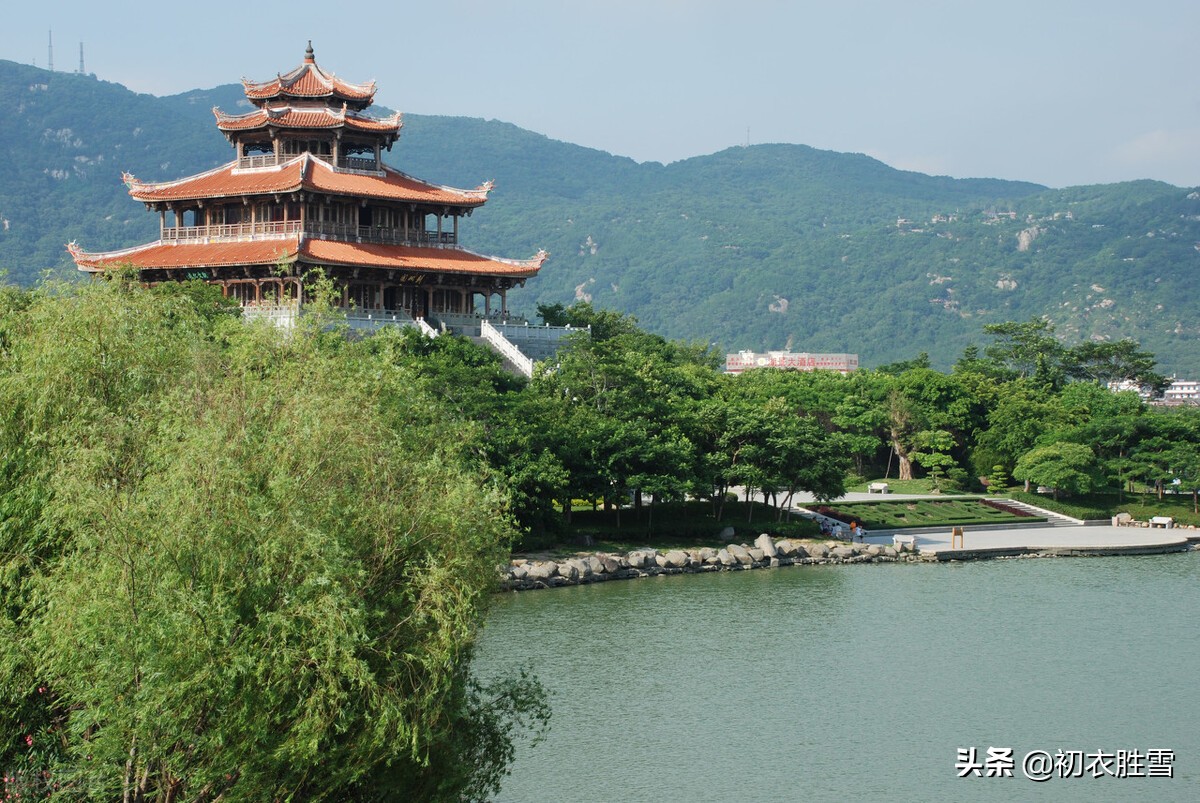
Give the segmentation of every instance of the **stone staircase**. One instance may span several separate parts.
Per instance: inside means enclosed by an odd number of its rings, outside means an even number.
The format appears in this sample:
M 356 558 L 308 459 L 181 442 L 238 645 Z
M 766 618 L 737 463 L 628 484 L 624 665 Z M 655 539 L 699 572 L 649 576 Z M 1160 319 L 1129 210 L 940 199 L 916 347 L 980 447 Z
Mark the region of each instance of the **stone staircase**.
M 479 341 L 500 355 L 504 360 L 506 368 L 526 377 L 532 377 L 534 362 L 553 359 L 569 337 L 582 331 L 571 327 L 534 326 L 496 323 L 484 320 L 481 324 Z
M 507 371 L 528 378 L 532 376 L 534 363 L 554 358 L 570 336 L 591 330 L 570 327 L 542 326 L 531 326 L 525 321 L 493 321 L 479 315 L 438 314 L 436 321 L 438 329 L 430 329 L 421 318 L 413 323 L 428 335 L 434 336 L 442 330 L 465 336 L 473 342 L 491 350 L 500 356 Z
M 505 371 L 514 375 L 527 376 L 523 365 L 519 365 L 491 342 L 481 336 L 470 336 L 469 339 L 475 344 L 492 351 L 501 357 L 503 366 Z
M 1069 527 L 1080 526 L 1084 522 L 1057 513 L 1010 499 L 1003 499 L 1003 503 L 1016 509 L 1038 516 L 1046 517 L 1046 522 L 1038 526 Z

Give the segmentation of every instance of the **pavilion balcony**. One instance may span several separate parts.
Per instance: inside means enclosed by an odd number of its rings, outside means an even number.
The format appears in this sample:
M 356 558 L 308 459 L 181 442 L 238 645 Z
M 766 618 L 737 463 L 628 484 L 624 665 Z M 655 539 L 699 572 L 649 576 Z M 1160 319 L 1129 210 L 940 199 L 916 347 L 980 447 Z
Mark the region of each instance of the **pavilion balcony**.
M 379 173 L 382 169 L 381 165 L 373 158 L 353 157 L 341 157 L 335 162 L 331 154 L 319 154 L 309 152 L 312 157 L 339 169 L 358 172 Z M 237 161 L 237 169 L 249 169 L 273 167 L 287 163 L 297 158 L 300 154 L 293 153 L 275 154 L 271 153 L 246 156 L 240 157 Z
M 297 233 L 303 229 L 300 221 L 281 221 L 237 224 L 162 227 L 160 237 L 163 242 L 171 242 L 205 240 L 244 240 L 278 238 Z
M 451 231 L 424 231 L 392 227 L 377 227 L 340 224 L 322 221 L 276 221 L 234 224 L 163 227 L 159 238 L 164 242 L 227 241 L 241 241 L 281 238 L 301 232 L 311 237 L 341 241 L 396 245 L 457 246 L 457 235 Z
M 334 326 L 342 322 L 352 331 L 374 331 L 388 327 L 418 327 L 422 332 L 436 336 L 436 332 L 421 318 L 415 318 L 405 310 L 390 310 L 368 309 L 353 307 L 334 307 Z M 265 302 L 243 306 L 242 311 L 244 320 L 265 320 L 281 328 L 289 329 L 295 326 L 299 317 L 305 313 L 304 308 L 294 302 Z

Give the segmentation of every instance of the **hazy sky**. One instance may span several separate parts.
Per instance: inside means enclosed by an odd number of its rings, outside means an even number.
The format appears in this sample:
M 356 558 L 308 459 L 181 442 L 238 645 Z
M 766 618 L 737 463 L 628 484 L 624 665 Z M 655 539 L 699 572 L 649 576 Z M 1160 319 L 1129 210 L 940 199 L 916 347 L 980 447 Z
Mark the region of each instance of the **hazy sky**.
M 53 29 L 55 69 L 76 70 L 83 41 L 87 71 L 140 92 L 170 94 L 252 78 L 262 80 L 298 65 L 310 37 L 320 66 L 350 81 L 378 80 L 378 102 L 405 112 L 495 118 L 559 139 L 646 161 L 670 162 L 747 143 L 790 142 L 843 152 L 864 152 L 898 168 L 959 177 L 997 177 L 1060 186 L 1152 178 L 1183 186 L 1200 186 L 1200 3 L 1195 0 L 1007 0 L 1003 2 L 896 2 L 729 0 L 429 0 L 397 3 L 293 2 L 202 3 L 113 0 L 0 1 L 0 58 L 47 67 L 47 31 Z

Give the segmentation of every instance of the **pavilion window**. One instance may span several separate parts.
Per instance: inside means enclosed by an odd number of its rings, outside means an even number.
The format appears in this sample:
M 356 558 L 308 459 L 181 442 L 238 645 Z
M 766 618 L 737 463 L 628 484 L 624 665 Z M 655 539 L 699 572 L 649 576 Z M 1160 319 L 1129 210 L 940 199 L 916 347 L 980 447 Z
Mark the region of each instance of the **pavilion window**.
M 354 308 L 367 310 L 376 309 L 378 304 L 377 297 L 377 286 L 364 284 L 351 284 L 348 288 L 347 298 L 349 302 Z

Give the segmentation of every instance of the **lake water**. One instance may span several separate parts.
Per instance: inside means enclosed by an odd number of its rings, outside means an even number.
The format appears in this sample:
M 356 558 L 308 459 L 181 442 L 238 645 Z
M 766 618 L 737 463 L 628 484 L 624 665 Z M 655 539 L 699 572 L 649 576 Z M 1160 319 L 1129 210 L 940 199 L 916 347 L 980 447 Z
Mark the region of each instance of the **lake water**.
M 1200 800 L 1200 552 L 1159 556 L 1000 560 L 964 563 L 818 566 L 654 578 L 503 595 L 482 634 L 476 665 L 478 673 L 529 663 L 553 694 L 553 721 L 547 740 L 532 750 L 522 748 L 499 801 L 1059 800 Z M 1174 750 L 1173 777 L 1054 777 L 1040 784 L 1023 777 L 1021 760 L 1032 750 L 1125 753 L 1126 757 L 1161 749 Z M 1013 748 L 1013 777 L 957 777 L 958 748 L 973 748 L 982 762 L 990 747 Z

